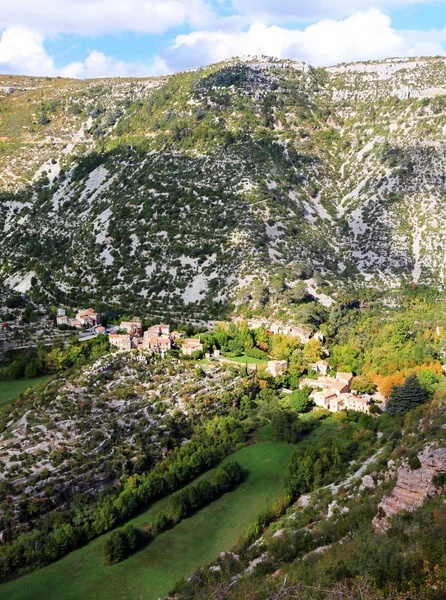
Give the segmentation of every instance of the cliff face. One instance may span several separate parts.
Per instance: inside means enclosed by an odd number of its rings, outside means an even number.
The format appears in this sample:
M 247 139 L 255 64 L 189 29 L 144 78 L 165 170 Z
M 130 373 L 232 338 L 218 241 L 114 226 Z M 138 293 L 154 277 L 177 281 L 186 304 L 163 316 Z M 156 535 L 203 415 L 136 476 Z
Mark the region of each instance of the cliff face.
M 386 531 L 390 526 L 387 518 L 404 510 L 413 511 L 422 506 L 428 496 L 438 493 L 438 488 L 436 488 L 432 481 L 434 476 L 440 473 L 446 472 L 446 448 L 440 448 L 433 450 L 428 445 L 422 453 L 418 455 L 421 465 L 419 469 L 414 470 L 406 465 L 400 467 L 398 471 L 398 476 L 396 485 L 390 495 L 384 497 L 379 505 L 379 513 L 373 520 L 373 525 L 375 530 Z M 385 516 L 380 516 L 383 512 Z

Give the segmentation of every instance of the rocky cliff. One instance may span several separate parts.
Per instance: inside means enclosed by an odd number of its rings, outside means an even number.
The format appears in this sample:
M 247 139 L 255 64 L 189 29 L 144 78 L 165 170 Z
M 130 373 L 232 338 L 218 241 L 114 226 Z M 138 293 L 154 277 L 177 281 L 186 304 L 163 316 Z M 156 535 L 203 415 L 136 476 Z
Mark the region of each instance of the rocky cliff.
M 402 465 L 398 470 L 398 475 L 395 487 L 391 493 L 383 498 L 379 505 L 379 511 L 377 516 L 373 520 L 373 525 L 376 531 L 385 531 L 390 527 L 388 518 L 405 510 L 409 511 L 413 511 L 422 506 L 428 496 L 438 493 L 439 489 L 434 485 L 433 480 L 435 475 L 446 472 L 446 448 L 431 449 L 428 445 L 418 456 L 421 466 L 415 470 L 406 464 Z

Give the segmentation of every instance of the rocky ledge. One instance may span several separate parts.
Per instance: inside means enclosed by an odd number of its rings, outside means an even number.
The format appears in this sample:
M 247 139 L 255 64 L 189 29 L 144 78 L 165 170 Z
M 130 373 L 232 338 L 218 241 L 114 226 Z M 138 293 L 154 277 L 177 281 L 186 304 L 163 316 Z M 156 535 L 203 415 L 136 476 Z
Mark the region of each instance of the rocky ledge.
M 384 497 L 378 507 L 379 511 L 377 516 L 373 520 L 373 525 L 376 531 L 386 531 L 390 526 L 388 519 L 393 515 L 399 513 L 404 510 L 413 511 L 422 506 L 427 497 L 436 493 L 439 491 L 432 482 L 434 476 L 440 473 L 446 472 L 446 448 L 438 448 L 434 450 L 428 447 L 418 456 L 421 466 L 420 468 L 414 470 L 409 465 L 404 465 L 399 468 L 397 480 L 395 487 L 390 495 Z

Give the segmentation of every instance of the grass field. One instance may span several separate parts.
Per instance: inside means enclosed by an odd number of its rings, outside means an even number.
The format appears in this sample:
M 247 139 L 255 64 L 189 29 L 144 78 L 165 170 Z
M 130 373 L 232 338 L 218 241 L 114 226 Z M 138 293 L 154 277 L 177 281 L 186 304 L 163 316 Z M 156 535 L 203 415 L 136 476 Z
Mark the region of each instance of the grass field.
M 260 359 L 244 355 L 240 355 L 242 356 L 232 357 L 223 357 L 233 362 L 253 364 L 267 366 L 268 359 Z
M 0 381 L 0 408 L 10 403 L 18 398 L 23 391 L 29 387 L 35 387 L 39 383 L 48 379 L 49 378 L 44 376 L 30 379 L 24 379 L 12 381 Z
M 261 510 L 269 505 L 277 496 L 281 488 L 283 473 L 293 450 L 292 446 L 268 441 L 243 448 L 225 460 L 237 460 L 249 473 L 245 480 L 236 488 L 189 518 L 182 521 L 173 529 L 162 534 L 148 546 L 121 563 L 113 566 L 104 566 L 101 561 L 103 543 L 109 534 L 100 537 L 82 548 L 71 553 L 56 563 L 18 579 L 0 586 L 0 598 L 11 600 L 106 600 L 155 600 L 167 594 L 178 580 L 187 576 L 200 565 L 209 562 L 218 556 L 219 552 L 230 550 L 238 538 Z M 141 527 L 166 504 L 166 499 L 155 504 L 130 522 Z

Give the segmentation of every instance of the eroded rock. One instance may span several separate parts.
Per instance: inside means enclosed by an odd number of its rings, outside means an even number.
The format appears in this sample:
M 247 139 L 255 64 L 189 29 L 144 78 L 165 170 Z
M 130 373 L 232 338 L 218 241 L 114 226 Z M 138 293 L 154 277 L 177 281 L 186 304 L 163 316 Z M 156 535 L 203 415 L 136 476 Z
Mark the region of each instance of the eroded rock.
M 423 452 L 418 455 L 421 465 L 419 469 L 413 470 L 407 465 L 403 465 L 398 470 L 398 476 L 396 485 L 390 495 L 384 497 L 378 507 L 379 512 L 372 522 L 375 530 L 382 531 L 386 531 L 390 526 L 388 520 L 392 515 L 397 514 L 404 510 L 413 511 L 422 506 L 428 496 L 435 494 L 439 491 L 432 482 L 433 477 L 439 473 L 446 472 L 446 448 L 441 448 L 433 450 L 429 448 L 425 448 Z

